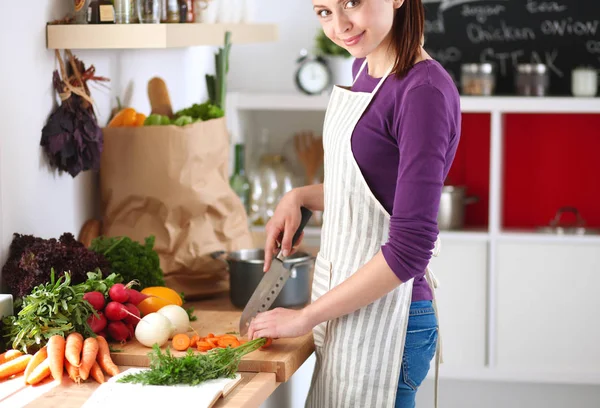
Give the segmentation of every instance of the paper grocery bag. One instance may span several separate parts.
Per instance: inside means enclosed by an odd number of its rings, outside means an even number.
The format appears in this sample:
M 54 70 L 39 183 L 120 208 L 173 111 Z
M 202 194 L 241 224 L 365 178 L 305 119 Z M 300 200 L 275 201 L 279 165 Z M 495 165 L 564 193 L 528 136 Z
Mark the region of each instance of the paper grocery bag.
M 212 259 L 211 252 L 230 251 L 253 247 L 244 206 L 228 184 L 228 168 L 230 147 L 225 117 L 180 127 L 176 126 L 121 127 L 104 129 L 104 146 L 101 162 L 100 180 L 102 204 L 103 234 L 107 236 L 127 236 L 140 242 L 150 235 L 156 236 L 155 249 L 159 255 L 167 286 L 185 294 L 187 299 L 194 299 L 228 290 L 227 268 L 224 262 Z

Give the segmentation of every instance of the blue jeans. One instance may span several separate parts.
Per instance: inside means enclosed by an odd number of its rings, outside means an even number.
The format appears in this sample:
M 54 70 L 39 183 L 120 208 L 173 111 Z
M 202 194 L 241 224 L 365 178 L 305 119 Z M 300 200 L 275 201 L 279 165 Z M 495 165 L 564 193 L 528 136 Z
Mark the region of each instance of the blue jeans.
M 407 332 L 395 405 L 395 408 L 414 408 L 417 389 L 425 378 L 430 368 L 430 364 L 435 354 L 438 335 L 438 325 L 434 310 L 431 301 L 416 301 L 411 304 L 410 308 Z

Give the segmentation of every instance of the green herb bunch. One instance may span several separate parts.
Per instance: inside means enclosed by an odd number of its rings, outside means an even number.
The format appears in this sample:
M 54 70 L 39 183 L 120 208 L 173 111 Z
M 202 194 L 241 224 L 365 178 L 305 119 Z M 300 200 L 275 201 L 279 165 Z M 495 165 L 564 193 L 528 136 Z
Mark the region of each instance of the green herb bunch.
M 316 51 L 317 55 L 326 56 L 341 56 L 347 58 L 351 57 L 351 55 L 345 48 L 341 47 L 336 44 L 330 39 L 329 39 L 321 28 L 318 33 L 315 40 L 316 46 Z
M 248 342 L 235 348 L 230 347 L 211 350 L 205 354 L 195 353 L 190 349 L 184 357 L 174 357 L 167 348 L 164 355 L 156 343 L 153 348 L 153 352 L 149 354 L 150 358 L 150 369 L 138 373 L 126 375 L 117 381 L 124 383 L 137 383 L 147 385 L 176 385 L 180 384 L 193 386 L 209 380 L 221 378 L 233 378 L 238 369 L 239 364 L 243 356 L 258 349 L 266 343 L 266 338 L 260 338 Z
M 68 271 L 56 281 L 53 268 L 51 272 L 50 282 L 35 287 L 30 294 L 26 296 L 15 305 L 21 308 L 16 316 L 9 316 L 3 319 L 3 333 L 8 342 L 12 341 L 12 348 L 21 350 L 26 353 L 31 351 L 30 348 L 36 349 L 46 344 L 47 340 L 54 335 L 61 335 L 65 336 L 72 332 L 79 332 L 86 337 L 94 335 L 87 321 L 89 316 L 96 313 L 90 303 L 82 299 L 86 291 L 86 284 L 71 285 L 71 276 Z
M 156 237 L 152 236 L 147 237 L 143 245 L 127 237 L 107 237 L 101 236 L 93 240 L 89 249 L 104 255 L 110 263 L 111 271 L 121 277 L 126 283 L 136 279 L 139 282 L 141 290 L 147 287 L 158 286 L 164 286 L 164 275 L 160 265 L 160 261 L 157 252 L 153 249 Z

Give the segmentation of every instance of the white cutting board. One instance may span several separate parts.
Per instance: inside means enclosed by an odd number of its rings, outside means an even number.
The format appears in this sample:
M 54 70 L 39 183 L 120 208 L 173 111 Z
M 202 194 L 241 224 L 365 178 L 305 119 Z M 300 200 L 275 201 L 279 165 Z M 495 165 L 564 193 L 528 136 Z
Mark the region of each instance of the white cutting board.
M 173 386 L 158 386 L 124 383 L 118 383 L 117 380 L 125 375 L 146 370 L 148 368 L 131 368 L 113 377 L 96 389 L 92 395 L 83 406 L 83 408 L 130 407 L 155 407 L 159 408 L 191 405 L 195 408 L 211 408 L 222 395 L 226 396 L 241 380 L 241 376 L 238 372 L 235 378 L 210 380 L 196 386 L 177 385 Z

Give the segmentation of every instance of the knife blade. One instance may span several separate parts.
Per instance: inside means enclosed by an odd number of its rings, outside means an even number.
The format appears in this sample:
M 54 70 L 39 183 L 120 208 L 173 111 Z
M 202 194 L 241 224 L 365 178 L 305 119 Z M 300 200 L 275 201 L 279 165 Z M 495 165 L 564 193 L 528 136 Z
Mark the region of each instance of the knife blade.
M 270 269 L 265 273 L 242 312 L 239 327 L 240 336 L 245 336 L 251 321 L 257 314 L 268 310 L 274 302 L 286 283 L 290 276 L 291 270 L 285 267 L 283 261 L 284 261 L 281 249 L 277 256 L 273 259 Z M 301 222 L 292 239 L 292 246 L 294 246 L 311 217 L 313 213 L 308 209 L 301 206 Z

